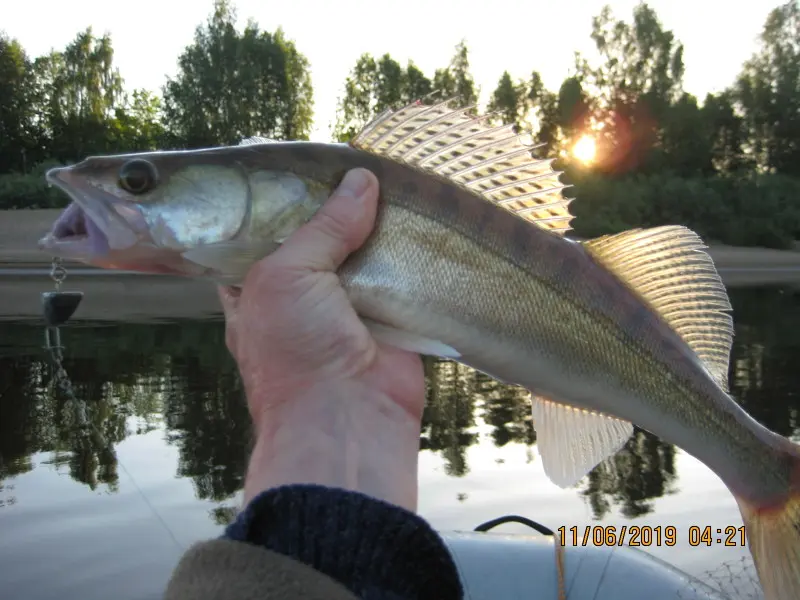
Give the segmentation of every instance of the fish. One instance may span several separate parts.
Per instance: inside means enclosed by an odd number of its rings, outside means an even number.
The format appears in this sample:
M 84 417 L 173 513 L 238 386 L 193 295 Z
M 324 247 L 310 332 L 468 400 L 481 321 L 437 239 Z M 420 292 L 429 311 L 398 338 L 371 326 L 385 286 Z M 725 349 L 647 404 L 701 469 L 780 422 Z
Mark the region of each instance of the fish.
M 725 484 L 737 501 L 761 584 L 768 600 L 800 599 L 800 447 L 752 419 L 728 393 L 727 380 L 733 334 L 732 308 L 723 284 L 700 236 L 681 224 L 642 228 L 580 241 L 568 237 L 573 217 L 560 172 L 510 125 L 494 125 L 486 117 L 448 101 L 432 103 L 418 102 L 381 113 L 346 144 L 249 138 L 233 146 L 90 157 L 76 164 L 48 170 L 46 180 L 68 194 L 73 201 L 38 244 L 47 253 L 101 267 L 205 279 L 224 285 L 240 285 L 252 265 L 275 250 L 322 206 L 348 170 L 361 166 L 373 172 L 381 183 L 376 226 L 368 239 L 338 270 L 339 279 L 359 317 L 379 341 L 411 351 L 454 360 L 530 392 L 537 444 L 546 475 L 557 485 L 569 488 L 624 445 L 637 425 L 704 462 Z

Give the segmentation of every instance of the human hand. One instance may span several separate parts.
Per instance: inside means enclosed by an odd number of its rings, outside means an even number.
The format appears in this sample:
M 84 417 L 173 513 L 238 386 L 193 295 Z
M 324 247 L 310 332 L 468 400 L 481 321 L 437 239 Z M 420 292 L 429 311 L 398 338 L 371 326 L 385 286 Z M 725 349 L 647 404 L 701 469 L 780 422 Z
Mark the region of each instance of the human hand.
M 365 242 L 375 224 L 379 183 L 370 172 L 358 168 L 348 173 L 339 188 L 309 223 L 297 230 L 280 248 L 254 266 L 247 275 L 240 294 L 229 288 L 219 288 L 226 319 L 226 343 L 239 366 L 256 432 L 256 444 L 245 487 L 246 500 L 268 487 L 289 483 L 317 483 L 357 490 L 414 510 L 416 506 L 416 473 L 420 423 L 424 402 L 424 377 L 420 356 L 376 342 L 353 310 L 335 272 L 348 256 Z

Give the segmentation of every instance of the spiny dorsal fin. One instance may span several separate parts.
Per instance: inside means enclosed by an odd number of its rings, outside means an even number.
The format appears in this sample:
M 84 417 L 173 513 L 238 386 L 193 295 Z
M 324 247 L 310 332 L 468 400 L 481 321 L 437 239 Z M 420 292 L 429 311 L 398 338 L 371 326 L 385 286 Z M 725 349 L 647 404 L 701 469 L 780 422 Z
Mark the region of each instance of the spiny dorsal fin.
M 239 144 L 241 146 L 250 145 L 254 145 L 270 143 L 274 143 L 277 141 L 272 139 L 263 137 L 254 136 L 242 139 Z
M 719 385 L 727 391 L 728 368 L 733 335 L 733 320 L 728 311 L 732 309 L 724 286 L 709 255 L 704 251 L 706 247 L 696 233 L 682 226 L 665 226 L 647 229 L 635 229 L 582 242 L 590 254 L 624 281 L 672 327 L 700 358 Z
M 417 102 L 396 111 L 386 110 L 364 128 L 350 143 L 355 148 L 392 159 L 420 170 L 438 175 L 472 191 L 545 229 L 564 235 L 570 228 L 571 215 L 568 208 L 571 199 L 563 198 L 561 191 L 567 187 L 559 181 L 559 173 L 552 169 L 553 159 L 535 159 L 531 151 L 537 147 L 524 144 L 512 125 L 492 127 L 486 123 L 486 116 L 476 117 L 468 114 L 471 108 L 453 108 L 449 100 L 435 105 L 427 105 Z

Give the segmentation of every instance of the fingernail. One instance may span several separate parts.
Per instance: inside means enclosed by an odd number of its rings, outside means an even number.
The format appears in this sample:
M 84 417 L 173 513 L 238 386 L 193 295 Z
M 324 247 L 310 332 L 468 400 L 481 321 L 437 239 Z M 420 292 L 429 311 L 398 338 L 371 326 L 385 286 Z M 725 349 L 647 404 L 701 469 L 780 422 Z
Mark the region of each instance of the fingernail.
M 347 172 L 340 184 L 336 192 L 337 196 L 351 197 L 357 199 L 361 199 L 364 194 L 367 190 L 370 184 L 370 179 L 367 174 L 363 169 L 354 169 Z

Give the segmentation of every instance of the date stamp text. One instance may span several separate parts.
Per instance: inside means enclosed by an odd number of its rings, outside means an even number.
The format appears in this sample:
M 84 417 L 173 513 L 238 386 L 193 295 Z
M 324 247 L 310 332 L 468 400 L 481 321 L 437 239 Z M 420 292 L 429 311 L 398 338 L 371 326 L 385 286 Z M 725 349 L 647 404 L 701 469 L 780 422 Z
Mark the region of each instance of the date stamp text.
M 620 546 L 627 545 L 637 547 L 673 547 L 681 541 L 676 526 L 643 526 L 633 525 L 614 526 L 589 525 L 581 527 L 559 527 L 556 535 L 561 546 Z M 746 534 L 744 526 L 727 526 L 723 528 L 693 525 L 688 528 L 685 540 L 693 547 L 707 546 L 746 547 Z

